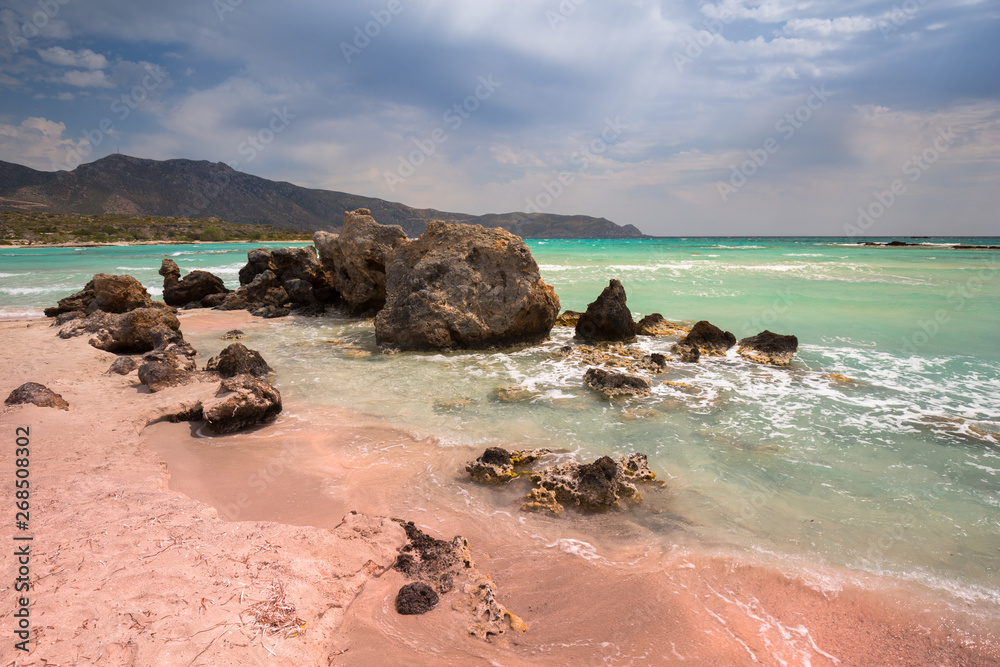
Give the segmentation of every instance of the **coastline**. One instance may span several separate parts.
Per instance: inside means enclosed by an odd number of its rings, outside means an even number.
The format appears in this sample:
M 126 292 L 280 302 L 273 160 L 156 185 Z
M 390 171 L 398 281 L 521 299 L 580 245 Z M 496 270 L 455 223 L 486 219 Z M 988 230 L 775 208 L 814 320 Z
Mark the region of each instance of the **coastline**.
M 214 381 L 146 394 L 130 376 L 102 375 L 116 355 L 94 350 L 84 339 L 60 340 L 46 320 L 0 322 L 7 344 L 0 355 L 6 392 L 28 380 L 46 384 L 70 401 L 69 412 L 28 406 L 6 407 L 0 417 L 6 428 L 31 425 L 36 587 L 31 611 L 38 642 L 35 652 L 12 663 L 185 664 L 360 664 L 397 659 L 414 664 L 582 664 L 601 656 L 613 664 L 667 664 L 684 661 L 742 664 L 810 661 L 814 664 L 993 664 L 1000 656 L 995 627 L 964 629 L 962 619 L 942 615 L 942 606 L 893 582 L 870 577 L 872 589 L 840 583 L 832 588 L 789 572 L 688 545 L 649 544 L 644 530 L 623 514 L 552 519 L 519 514 L 504 495 L 461 479 L 460 466 L 473 450 L 443 447 L 432 437 L 417 437 L 407 428 L 339 410 L 314 433 L 313 448 L 293 453 L 281 448 L 287 434 L 282 422 L 230 440 L 254 443 L 237 457 L 193 437 L 189 424 L 145 426 L 164 407 L 216 389 Z M 404 539 L 398 526 L 376 515 L 412 520 L 436 537 L 467 536 L 479 567 L 496 581 L 501 602 L 526 620 L 532 629 L 523 635 L 511 632 L 489 644 L 463 636 L 460 613 L 444 604 L 424 617 L 399 617 L 390 608 L 402 576 L 388 569 Z M 250 603 L 265 598 L 280 580 L 306 626 L 297 637 L 260 637 L 247 622 Z M 249 507 L 228 518 L 226 511 L 249 484 L 237 483 L 276 455 L 287 458 L 282 483 L 266 484 L 256 501 L 285 522 L 261 521 Z M 182 330 L 190 332 L 268 325 L 244 313 L 181 311 Z M 182 457 L 208 453 L 243 465 L 232 472 L 214 465 L 185 469 L 148 446 L 155 432 L 165 434 Z M 420 482 L 429 475 L 445 479 L 444 486 L 469 496 L 460 502 Z M 10 623 L 12 589 L 4 587 L 2 619 Z M 195 482 L 216 493 L 214 507 L 200 500 Z M 357 509 L 365 513 L 342 525 L 337 514 Z M 300 494 L 292 504 L 276 508 L 291 487 Z M 287 411 L 309 415 L 309 406 L 292 404 Z M 4 476 L 13 476 L 13 461 L 4 459 Z M 190 497 L 173 489 L 186 484 Z

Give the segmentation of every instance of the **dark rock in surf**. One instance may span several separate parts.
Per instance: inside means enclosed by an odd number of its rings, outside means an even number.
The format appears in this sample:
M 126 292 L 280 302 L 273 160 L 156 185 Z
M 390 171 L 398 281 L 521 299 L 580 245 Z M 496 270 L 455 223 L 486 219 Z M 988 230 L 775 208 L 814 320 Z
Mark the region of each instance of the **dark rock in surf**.
M 210 358 L 206 365 L 206 370 L 218 372 L 222 377 L 227 378 L 242 374 L 246 374 L 258 377 L 264 377 L 273 372 L 273 370 L 258 352 L 248 348 L 240 343 L 233 343 L 221 351 L 218 356 Z
M 700 355 L 715 356 L 725 356 L 727 350 L 736 344 L 736 337 L 730 332 L 724 331 L 707 321 L 698 321 L 684 339 L 675 344 L 672 350 L 682 355 L 682 361 L 685 353 L 681 348 L 692 348 L 698 351 Z
M 651 394 L 651 381 L 640 376 L 597 368 L 589 368 L 586 373 L 584 379 L 586 385 L 600 392 L 609 398 L 619 396 L 645 396 Z
M 612 279 L 596 300 L 588 305 L 586 312 L 580 316 L 575 329 L 576 338 L 592 342 L 606 341 L 615 342 L 631 342 L 636 340 L 636 327 L 626 302 L 626 293 L 620 281 Z
M 738 343 L 738 352 L 742 356 L 758 363 L 770 364 L 782 366 L 789 365 L 798 346 L 797 336 L 791 335 L 780 335 L 766 330 L 756 335 L 742 339 Z

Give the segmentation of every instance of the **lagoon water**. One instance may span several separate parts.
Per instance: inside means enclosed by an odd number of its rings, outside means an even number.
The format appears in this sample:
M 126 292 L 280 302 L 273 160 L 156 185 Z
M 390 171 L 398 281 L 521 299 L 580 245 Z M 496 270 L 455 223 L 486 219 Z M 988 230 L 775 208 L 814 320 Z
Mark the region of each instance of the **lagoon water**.
M 929 587 L 959 607 L 995 614 L 1000 610 L 1000 434 L 1000 392 L 1000 252 L 950 249 L 944 243 L 998 244 L 998 239 L 924 239 L 921 247 L 858 247 L 853 239 L 690 238 L 611 241 L 529 240 L 544 279 L 559 293 L 563 309 L 583 310 L 612 277 L 622 280 L 635 318 L 653 312 L 689 324 L 704 318 L 742 338 L 766 329 L 799 336 L 800 348 L 789 369 L 751 364 L 734 353 L 695 364 L 671 363 L 646 398 L 609 402 L 588 391 L 581 382 L 586 366 L 554 353 L 572 340 L 572 329 L 557 327 L 544 345 L 509 351 L 379 355 L 371 322 L 337 317 L 271 319 L 246 341 L 277 369 L 276 384 L 289 404 L 357 410 L 436 433 L 442 446 L 562 447 L 580 459 L 640 450 L 667 483 L 666 515 L 648 514 L 640 518 L 652 532 L 674 530 L 682 517 L 686 539 L 708 548 L 771 563 L 808 563 L 862 574 L 873 573 Z M 234 288 L 249 245 L 213 245 L 85 248 L 0 248 L 0 316 L 31 316 L 80 288 L 96 272 L 132 274 L 158 296 L 160 258 L 170 256 L 183 270 L 212 270 Z M 510 404 L 494 399 L 493 389 L 511 383 L 532 391 L 530 399 Z M 215 336 L 187 336 L 206 358 L 225 345 Z M 677 338 L 639 338 L 642 349 L 665 352 Z M 306 412 L 285 415 L 285 429 L 309 420 Z

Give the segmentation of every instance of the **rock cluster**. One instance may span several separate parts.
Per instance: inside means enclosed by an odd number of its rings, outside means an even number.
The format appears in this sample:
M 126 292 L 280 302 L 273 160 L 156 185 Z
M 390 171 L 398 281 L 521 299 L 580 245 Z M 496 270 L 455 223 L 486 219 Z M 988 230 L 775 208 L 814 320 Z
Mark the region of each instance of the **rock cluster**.
M 400 350 L 480 349 L 537 343 L 547 338 L 559 311 L 559 300 L 552 288 L 542 281 L 537 264 L 522 239 L 502 229 L 486 229 L 480 226 L 433 221 L 418 239 L 400 245 L 391 253 L 386 266 L 386 303 L 375 319 L 376 339 L 381 347 Z
M 457 609 L 465 609 L 472 619 L 467 633 L 484 640 L 492 636 L 505 634 L 508 628 L 521 632 L 528 631 L 528 625 L 499 602 L 495 583 L 475 567 L 465 538 L 457 536 L 451 541 L 436 539 L 424 533 L 412 523 L 396 519 L 407 535 L 408 543 L 401 548 L 393 568 L 416 581 L 402 587 L 396 597 L 397 613 L 424 613 L 434 607 L 441 596 L 447 595 L 457 588 L 462 597 L 452 605 Z
M 323 311 L 325 305 L 336 302 L 339 296 L 329 273 L 320 262 L 313 247 L 308 246 L 303 248 L 254 249 L 248 253 L 248 262 L 239 272 L 240 288 L 211 303 L 215 308 L 222 310 L 247 310 L 253 314 L 267 318 L 282 317 L 295 311 L 307 314 L 315 314 Z
M 725 331 L 707 321 L 702 320 L 695 324 L 685 338 L 674 345 L 672 351 L 678 354 L 683 361 L 697 361 L 701 355 L 714 356 L 725 356 L 727 350 L 736 344 L 736 338 L 731 332 Z
M 111 313 L 100 310 L 94 312 L 82 319 L 72 319 L 62 326 L 58 334 L 62 338 L 70 338 L 87 334 L 94 334 L 89 343 L 96 348 L 114 353 L 129 354 L 143 353 L 156 348 L 152 331 L 158 327 L 179 331 L 180 325 L 178 318 L 171 309 L 152 307 L 142 307 L 123 313 Z
M 111 275 L 99 273 L 92 278 L 81 291 L 60 300 L 55 307 L 45 308 L 44 313 L 48 318 L 72 312 L 80 312 L 87 316 L 100 311 L 107 313 L 125 313 L 139 308 L 166 307 L 161 304 L 155 304 L 144 287 L 133 276 L 123 275 Z
M 548 449 L 516 450 L 509 451 L 499 447 L 493 447 L 485 450 L 482 455 L 466 466 L 467 471 L 476 482 L 491 484 L 504 482 L 516 478 L 520 473 L 516 470 L 532 463 L 544 455 L 552 452 Z
M 40 383 L 28 382 L 13 390 L 4 401 L 6 405 L 32 404 L 41 407 L 69 410 L 69 403 L 60 395 Z

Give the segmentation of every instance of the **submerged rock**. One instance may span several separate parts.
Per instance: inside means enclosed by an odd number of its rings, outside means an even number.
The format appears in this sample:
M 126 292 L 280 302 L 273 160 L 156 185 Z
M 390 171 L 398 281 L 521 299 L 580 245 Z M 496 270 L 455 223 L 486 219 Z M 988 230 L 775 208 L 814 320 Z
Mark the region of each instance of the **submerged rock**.
M 597 368 L 589 368 L 583 379 L 586 385 L 600 392 L 608 397 L 625 396 L 645 396 L 651 394 L 651 382 L 644 377 Z
M 225 285 L 222 279 L 209 272 L 201 270 L 192 271 L 182 278 L 180 270 L 176 263 L 168 258 L 163 258 L 159 274 L 164 277 L 163 290 L 164 301 L 167 305 L 180 307 L 192 304 L 196 307 L 203 307 L 202 300 L 212 295 L 225 295 L 231 291 Z
M 528 400 L 538 395 L 537 393 L 530 390 L 519 385 L 509 384 L 496 387 L 493 391 L 493 394 L 497 400 L 508 403 Z
M 617 461 L 605 456 L 586 464 L 572 462 L 554 465 L 532 474 L 531 479 L 538 486 L 525 500 L 522 509 L 526 511 L 548 511 L 561 515 L 563 506 L 568 505 L 591 511 L 623 508 L 627 502 L 641 502 L 642 497 L 635 485 L 636 481 L 651 482 L 655 480 L 655 474 L 648 466 L 646 455 L 639 452 L 620 457 Z
M 738 343 L 738 351 L 740 355 L 755 362 L 783 366 L 789 365 L 798 346 L 797 336 L 791 335 L 779 335 L 766 330 L 756 335 L 742 339 Z
M 487 484 L 495 484 L 513 479 L 520 474 L 516 469 L 530 464 L 552 451 L 548 449 L 516 450 L 511 451 L 498 447 L 493 447 L 485 450 L 483 454 L 475 460 L 467 465 L 466 469 L 475 481 Z
M 223 380 L 215 397 L 204 402 L 203 407 L 204 418 L 212 431 L 222 434 L 229 433 L 245 428 L 271 422 L 276 419 L 282 408 L 280 393 L 268 383 L 253 376 L 244 374 Z
M 376 337 L 379 346 L 404 350 L 477 349 L 539 343 L 547 338 L 559 311 L 559 300 L 552 288 L 542 281 L 537 264 L 522 239 L 500 228 L 486 229 L 482 226 L 432 221 L 419 239 L 401 245 L 392 253 L 386 268 L 387 302 L 375 319 Z
M 41 407 L 55 408 L 69 411 L 69 404 L 61 395 L 41 384 L 32 382 L 23 384 L 11 392 L 5 400 L 5 405 L 32 404 Z
M 689 360 L 683 357 L 695 357 L 693 361 L 698 361 L 691 350 L 696 350 L 700 355 L 715 356 L 725 356 L 727 350 L 736 344 L 736 337 L 730 332 L 724 331 L 707 321 L 698 321 L 686 337 L 673 346 L 672 351 L 679 354 L 684 362 Z
M 407 236 L 401 227 L 396 225 L 383 225 L 375 221 L 368 209 L 359 209 L 352 212 L 345 212 L 343 227 L 339 234 L 316 232 L 314 239 L 321 261 L 331 273 L 335 284 L 348 308 L 356 314 L 376 312 L 382 308 L 386 301 L 386 264 L 391 253 L 398 247 L 407 242 Z
M 223 334 L 220 338 L 223 340 L 240 340 L 246 338 L 246 335 L 243 331 L 236 329 L 227 332 Z
M 258 352 L 248 348 L 241 343 L 233 343 L 221 351 L 218 356 L 210 358 L 206 365 L 206 370 L 218 372 L 222 377 L 227 378 L 242 374 L 246 374 L 258 377 L 264 377 L 274 371 Z
M 586 312 L 581 315 L 576 325 L 575 333 L 576 337 L 588 341 L 633 342 L 636 338 L 636 327 L 626 303 L 626 293 L 620 281 L 612 279 L 596 300 L 588 305 Z

